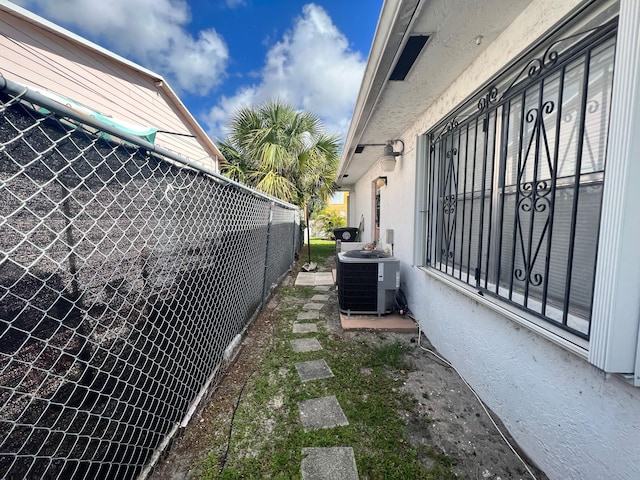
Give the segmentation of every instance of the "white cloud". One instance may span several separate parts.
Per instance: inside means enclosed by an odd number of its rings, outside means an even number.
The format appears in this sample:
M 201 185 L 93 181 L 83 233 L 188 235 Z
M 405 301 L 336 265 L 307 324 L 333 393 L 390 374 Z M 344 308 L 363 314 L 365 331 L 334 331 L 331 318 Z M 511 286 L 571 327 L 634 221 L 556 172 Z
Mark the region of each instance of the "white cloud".
M 206 120 L 210 134 L 215 137 L 224 136 L 226 122 L 239 106 L 257 105 L 269 99 L 278 98 L 300 108 L 317 114 L 323 121 L 327 132 L 345 135 L 365 67 L 365 61 L 360 53 L 351 50 L 347 38 L 337 29 L 324 9 L 314 4 L 308 4 L 303 7 L 302 14 L 295 22 L 293 29 L 268 51 L 258 84 L 242 88 L 230 97 L 222 97 L 218 104 L 210 110 Z
M 26 7 L 37 6 L 44 16 L 56 22 L 76 26 L 88 37 L 104 42 L 105 46 L 167 77 L 177 89 L 205 95 L 221 82 L 228 60 L 228 49 L 222 37 L 213 29 L 201 30 L 196 39 L 184 28 L 191 20 L 190 8 L 185 0 L 119 0 L 99 1 L 77 0 L 22 0 L 18 2 Z
M 226 0 L 226 3 L 227 7 L 231 8 L 231 9 L 246 5 L 246 0 Z

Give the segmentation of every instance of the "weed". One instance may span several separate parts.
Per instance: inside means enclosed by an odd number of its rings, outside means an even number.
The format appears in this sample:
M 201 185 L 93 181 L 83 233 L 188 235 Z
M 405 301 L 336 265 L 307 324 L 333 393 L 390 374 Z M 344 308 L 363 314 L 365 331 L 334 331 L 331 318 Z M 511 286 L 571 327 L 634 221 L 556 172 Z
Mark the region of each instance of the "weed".
M 376 367 L 385 366 L 390 367 L 396 370 L 404 369 L 408 368 L 404 358 L 404 348 L 403 344 L 398 342 L 385 345 L 372 349 L 371 354 L 371 366 Z
M 228 426 L 220 426 L 212 437 L 211 455 L 201 466 L 200 476 L 209 479 L 253 478 L 299 478 L 303 447 L 350 446 L 354 448 L 358 470 L 361 478 L 453 478 L 441 475 L 451 470 L 445 459 L 411 448 L 403 437 L 406 421 L 401 413 L 413 407 L 415 400 L 409 393 L 400 393 L 403 378 L 397 372 L 410 369 L 404 360 L 405 347 L 400 343 L 372 344 L 367 341 L 354 342 L 329 333 L 323 329 L 314 335 L 324 348 L 319 352 L 293 352 L 289 340 L 301 337 L 292 333 L 291 326 L 305 300 L 314 293 L 312 289 L 288 287 L 277 291 L 277 311 L 271 316 L 275 324 L 271 347 L 264 353 L 258 368 L 247 382 L 246 389 L 236 412 L 229 452 L 224 471 L 220 472 L 221 453 L 226 449 Z M 349 422 L 348 426 L 305 432 L 300 424 L 298 402 L 335 394 Z M 325 358 L 335 377 L 304 383 L 300 382 L 294 363 Z M 434 467 L 428 469 L 420 458 L 434 458 Z M 315 251 L 329 250 L 327 244 L 314 247 Z M 367 375 L 360 374 L 364 370 L 369 371 Z
M 431 458 L 436 461 L 436 463 L 447 469 L 451 469 L 454 464 L 453 460 L 445 453 L 439 452 L 432 448 L 428 448 L 427 455 Z

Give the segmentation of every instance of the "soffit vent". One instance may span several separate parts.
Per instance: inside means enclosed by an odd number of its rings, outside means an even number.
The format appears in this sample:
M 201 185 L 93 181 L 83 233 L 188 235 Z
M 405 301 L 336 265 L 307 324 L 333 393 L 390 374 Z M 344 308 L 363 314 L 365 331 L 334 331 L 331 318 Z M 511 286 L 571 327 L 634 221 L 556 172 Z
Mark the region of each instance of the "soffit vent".
M 424 46 L 429 39 L 429 35 L 413 35 L 415 36 L 410 36 L 390 76 L 390 80 L 399 81 L 403 81 L 412 67 Z
M 365 146 L 365 145 L 358 144 L 355 149 L 355 152 L 353 153 L 360 154 L 364 150 Z

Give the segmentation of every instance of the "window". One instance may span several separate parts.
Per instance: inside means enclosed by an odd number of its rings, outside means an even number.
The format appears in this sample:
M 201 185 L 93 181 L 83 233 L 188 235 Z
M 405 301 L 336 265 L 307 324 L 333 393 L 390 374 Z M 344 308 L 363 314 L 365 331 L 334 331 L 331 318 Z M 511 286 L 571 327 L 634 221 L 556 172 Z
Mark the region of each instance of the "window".
M 579 32 L 547 44 L 538 55 L 524 60 L 493 81 L 482 97 L 472 99 L 428 134 L 427 201 L 430 214 L 427 224 L 427 265 L 476 288 L 480 291 L 544 319 L 582 338 L 589 338 L 611 95 L 616 24 L 613 20 L 604 25 Z

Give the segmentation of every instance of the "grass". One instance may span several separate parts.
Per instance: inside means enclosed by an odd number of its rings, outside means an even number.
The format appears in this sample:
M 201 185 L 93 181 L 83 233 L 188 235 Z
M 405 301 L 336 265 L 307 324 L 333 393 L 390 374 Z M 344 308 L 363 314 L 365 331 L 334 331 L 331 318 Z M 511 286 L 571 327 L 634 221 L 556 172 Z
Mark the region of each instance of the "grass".
M 311 262 L 317 263 L 319 266 L 325 264 L 329 258 L 335 256 L 336 252 L 335 247 L 336 241 L 326 240 L 315 238 L 311 238 L 310 242 L 311 258 Z M 300 258 L 303 263 L 309 261 L 308 249 L 309 245 L 305 243 L 299 254 Z
M 411 368 L 404 361 L 405 345 L 378 341 L 356 340 L 329 334 L 326 330 L 313 334 L 324 347 L 320 352 L 295 353 L 288 342 L 301 336 L 292 334 L 291 327 L 303 305 L 315 292 L 310 288 L 282 287 L 276 293 L 279 310 L 272 318 L 277 319 L 271 346 L 265 354 L 259 367 L 249 378 L 235 416 L 230 447 L 224 470 L 220 472 L 221 461 L 227 446 L 228 427 L 220 427 L 213 435 L 210 455 L 201 467 L 201 478 L 211 479 L 264 478 L 288 479 L 300 477 L 301 453 L 304 447 L 324 447 L 351 446 L 354 450 L 360 478 L 389 479 L 444 479 L 453 478 L 448 457 L 414 448 L 405 439 L 406 412 L 414 407 L 416 399 L 400 391 L 404 373 Z M 304 432 L 299 419 L 298 402 L 335 394 L 349 422 L 348 426 Z M 325 359 L 334 374 L 333 378 L 301 383 L 295 367 L 296 362 Z M 312 240 L 313 259 L 322 265 L 335 252 L 335 242 Z M 429 469 L 422 460 L 429 456 Z

